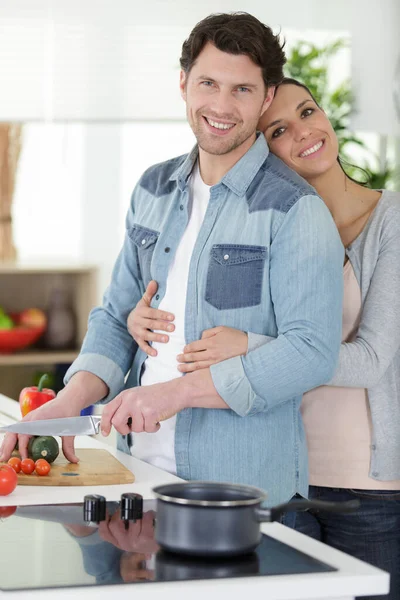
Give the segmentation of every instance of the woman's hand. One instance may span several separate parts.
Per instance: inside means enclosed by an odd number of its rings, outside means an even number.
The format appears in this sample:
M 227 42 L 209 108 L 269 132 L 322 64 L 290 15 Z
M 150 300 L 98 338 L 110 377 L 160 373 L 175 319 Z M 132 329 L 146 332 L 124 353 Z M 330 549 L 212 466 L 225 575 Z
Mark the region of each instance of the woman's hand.
M 209 367 L 211 365 L 233 357 L 246 354 L 248 346 L 248 342 L 247 333 L 241 331 L 233 328 L 222 326 L 218 326 L 211 329 L 205 330 L 202 335 L 201 340 L 193 342 L 184 347 L 183 354 L 176 356 L 179 363 L 178 370 L 185 373 Z
M 155 280 L 150 281 L 142 298 L 128 316 L 127 323 L 127 327 L 129 332 L 142 350 L 147 354 L 153 357 L 157 355 L 157 351 L 148 344 L 149 341 L 155 341 L 165 343 L 169 342 L 169 336 L 161 333 L 155 333 L 155 331 L 166 331 L 170 332 L 174 331 L 175 327 L 172 322 L 175 316 L 171 313 L 150 307 L 151 301 L 159 286 Z

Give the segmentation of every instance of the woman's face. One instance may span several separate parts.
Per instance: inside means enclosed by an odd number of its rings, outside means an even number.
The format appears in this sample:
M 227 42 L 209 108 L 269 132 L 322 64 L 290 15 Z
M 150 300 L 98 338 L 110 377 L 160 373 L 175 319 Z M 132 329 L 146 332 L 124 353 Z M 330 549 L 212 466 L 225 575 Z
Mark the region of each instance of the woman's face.
M 284 84 L 277 88 L 274 100 L 259 122 L 258 129 L 263 131 L 271 151 L 306 180 L 312 180 L 325 173 L 337 164 L 338 148 L 337 136 L 324 112 L 314 101 L 305 89 L 292 84 Z

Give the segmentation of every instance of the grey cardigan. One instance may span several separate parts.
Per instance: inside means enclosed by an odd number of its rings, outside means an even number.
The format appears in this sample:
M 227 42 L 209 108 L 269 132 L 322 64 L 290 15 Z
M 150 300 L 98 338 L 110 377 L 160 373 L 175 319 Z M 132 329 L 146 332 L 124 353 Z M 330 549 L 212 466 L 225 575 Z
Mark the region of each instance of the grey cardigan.
M 371 457 L 369 476 L 376 480 L 387 481 L 400 479 L 400 193 L 385 190 L 362 232 L 346 250 L 346 254 L 351 262 L 361 289 L 362 307 L 361 321 L 355 340 L 341 345 L 337 370 L 333 378 L 327 385 L 346 387 L 367 388 L 372 422 L 372 434 Z M 265 336 L 249 333 L 248 352 L 272 339 Z

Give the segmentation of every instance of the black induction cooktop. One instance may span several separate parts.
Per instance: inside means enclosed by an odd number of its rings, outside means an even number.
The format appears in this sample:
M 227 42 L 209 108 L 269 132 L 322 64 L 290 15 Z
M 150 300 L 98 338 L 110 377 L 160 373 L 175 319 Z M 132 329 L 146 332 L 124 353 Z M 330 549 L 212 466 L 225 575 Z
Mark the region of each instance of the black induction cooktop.
M 159 549 L 154 537 L 154 526 L 156 519 L 155 500 L 144 501 L 142 518 L 135 520 L 122 520 L 120 502 L 106 502 L 107 517 L 98 524 L 89 522 L 81 504 L 71 504 L 13 507 L 0 507 L 0 589 L 4 591 L 101 585 L 142 583 L 235 577 L 250 577 L 317 573 L 336 571 L 332 567 L 266 535 L 262 535 L 262 540 L 255 552 L 238 558 L 222 559 L 199 559 L 170 554 Z

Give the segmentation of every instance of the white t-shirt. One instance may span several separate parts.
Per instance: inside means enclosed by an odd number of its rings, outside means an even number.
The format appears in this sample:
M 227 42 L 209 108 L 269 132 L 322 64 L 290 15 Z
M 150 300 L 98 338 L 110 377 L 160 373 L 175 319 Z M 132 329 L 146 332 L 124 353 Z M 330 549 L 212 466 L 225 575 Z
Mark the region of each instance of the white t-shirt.
M 172 333 L 168 333 L 170 340 L 166 343 L 153 342 L 153 346 L 157 351 L 157 357 L 148 357 L 145 361 L 141 381 L 142 386 L 165 382 L 183 375 L 178 369 L 177 355 L 182 353 L 185 344 L 185 318 L 186 294 L 189 272 L 189 267 L 194 246 L 200 230 L 208 204 L 210 195 L 210 186 L 206 185 L 201 178 L 198 161 L 193 170 L 189 183 L 189 220 L 170 267 L 167 280 L 165 295 L 159 305 L 159 309 L 171 312 L 175 315 L 174 325 L 175 329 Z M 160 423 L 162 428 L 156 433 L 146 433 L 134 434 L 134 443 L 131 449 L 132 455 L 176 475 L 176 465 L 174 445 L 176 416 Z

